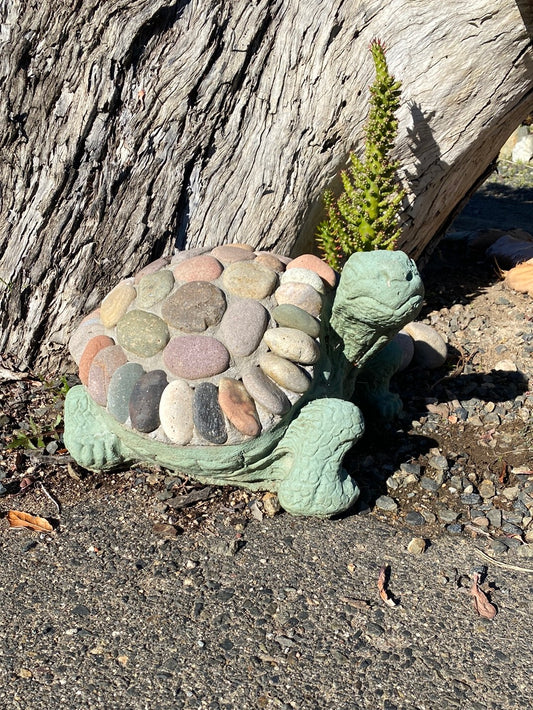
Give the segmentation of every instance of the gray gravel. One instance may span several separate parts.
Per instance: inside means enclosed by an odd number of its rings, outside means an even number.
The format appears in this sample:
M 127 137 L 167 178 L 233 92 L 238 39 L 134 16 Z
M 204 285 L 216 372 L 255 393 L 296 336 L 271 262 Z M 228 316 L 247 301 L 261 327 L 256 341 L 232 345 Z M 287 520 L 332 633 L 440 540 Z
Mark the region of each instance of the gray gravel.
M 59 531 L 47 537 L 26 531 L 1 535 L 3 574 L 0 590 L 3 639 L 0 648 L 0 706 L 7 709 L 93 708 L 98 709 L 252 708 L 427 709 L 477 710 L 532 707 L 533 697 L 530 681 L 530 639 L 533 632 L 530 598 L 533 575 L 489 565 L 485 584 L 499 613 L 492 622 L 477 616 L 468 592 L 472 573 L 483 567 L 475 543 L 460 536 L 440 536 L 420 555 L 407 552 L 413 530 L 380 524 L 371 516 L 354 516 L 338 521 L 303 520 L 283 515 L 250 523 L 243 530 L 222 513 L 213 523 L 213 531 L 167 539 L 153 533 L 153 523 L 131 491 L 123 497 L 105 497 L 64 510 Z M 389 589 L 399 605 L 391 609 L 378 599 L 377 578 L 382 564 L 390 567 Z

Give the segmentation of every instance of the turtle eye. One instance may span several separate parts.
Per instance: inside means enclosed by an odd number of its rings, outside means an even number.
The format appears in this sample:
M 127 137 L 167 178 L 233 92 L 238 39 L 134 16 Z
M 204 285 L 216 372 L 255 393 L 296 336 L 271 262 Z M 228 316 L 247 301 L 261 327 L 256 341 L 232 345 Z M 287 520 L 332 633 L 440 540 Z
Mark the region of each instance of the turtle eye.
M 406 280 L 409 281 L 411 281 L 413 279 L 413 275 L 412 271 L 409 271 L 406 276 Z

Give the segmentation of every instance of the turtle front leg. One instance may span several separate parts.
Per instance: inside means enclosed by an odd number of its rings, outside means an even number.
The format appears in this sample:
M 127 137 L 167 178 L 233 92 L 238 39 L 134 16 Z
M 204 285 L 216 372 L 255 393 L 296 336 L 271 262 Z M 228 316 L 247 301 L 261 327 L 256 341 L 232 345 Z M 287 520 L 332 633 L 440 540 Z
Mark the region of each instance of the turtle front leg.
M 394 419 L 402 410 L 402 402 L 398 394 L 389 391 L 391 377 L 400 369 L 403 357 L 402 350 L 396 341 L 392 340 L 366 362 L 358 374 L 355 390 L 355 399 L 363 407 L 364 411 L 370 410 L 383 419 L 388 420 Z
M 115 467 L 124 462 L 126 458 L 120 441 L 116 435 L 110 431 L 106 424 L 105 417 L 100 409 L 91 399 L 83 386 L 79 385 L 69 390 L 66 397 L 64 411 L 65 428 L 64 435 L 64 443 L 72 456 L 80 466 L 92 470 L 102 470 Z
M 276 464 L 284 468 L 279 473 L 281 480 L 277 490 L 280 503 L 287 512 L 297 515 L 331 516 L 347 510 L 359 497 L 359 488 L 341 464 L 345 454 L 361 436 L 364 430 L 362 413 L 353 403 L 338 399 L 326 398 L 308 403 L 289 426 L 276 451 L 285 455 Z

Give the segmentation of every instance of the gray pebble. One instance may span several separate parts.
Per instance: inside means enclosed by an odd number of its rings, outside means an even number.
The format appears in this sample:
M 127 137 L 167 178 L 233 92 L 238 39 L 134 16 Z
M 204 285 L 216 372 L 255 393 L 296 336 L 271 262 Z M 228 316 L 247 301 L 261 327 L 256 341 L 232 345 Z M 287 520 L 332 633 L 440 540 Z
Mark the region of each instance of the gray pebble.
M 495 528 L 500 528 L 502 521 L 502 515 L 501 510 L 494 508 L 486 512 L 486 516 L 489 520 L 490 524 Z
M 428 463 L 432 468 L 439 470 L 444 471 L 448 470 L 449 466 L 446 457 L 441 455 L 436 455 L 438 456 L 433 456 L 429 458 Z
M 420 479 L 420 484 L 423 489 L 432 492 L 436 492 L 440 488 L 440 484 L 435 480 L 425 476 Z
M 452 523 L 446 527 L 446 530 L 451 534 L 459 534 L 462 532 L 463 526 L 459 523 Z
M 502 526 L 501 530 L 507 534 L 513 535 L 517 535 L 521 536 L 523 534 L 523 530 L 518 526 L 514 524 L 509 522 L 505 522 Z
M 425 525 L 426 521 L 423 515 L 417 511 L 411 511 L 406 515 L 405 522 L 411 525 L 418 526 Z
M 383 495 L 378 497 L 375 503 L 376 508 L 386 511 L 392 512 L 397 510 L 397 503 L 389 496 Z
M 498 539 L 491 541 L 491 546 L 494 553 L 499 554 L 503 554 L 507 553 L 508 548 L 506 544 L 502 541 Z
M 476 505 L 480 504 L 482 499 L 480 495 L 476 493 L 466 493 L 461 496 L 461 502 L 466 505 Z
M 437 510 L 437 514 L 441 522 L 448 523 L 453 523 L 459 518 L 459 513 L 446 507 L 442 507 Z
M 400 470 L 404 473 L 408 474 L 412 474 L 419 477 L 421 472 L 421 467 L 419 464 L 407 463 L 402 463 L 400 466 Z

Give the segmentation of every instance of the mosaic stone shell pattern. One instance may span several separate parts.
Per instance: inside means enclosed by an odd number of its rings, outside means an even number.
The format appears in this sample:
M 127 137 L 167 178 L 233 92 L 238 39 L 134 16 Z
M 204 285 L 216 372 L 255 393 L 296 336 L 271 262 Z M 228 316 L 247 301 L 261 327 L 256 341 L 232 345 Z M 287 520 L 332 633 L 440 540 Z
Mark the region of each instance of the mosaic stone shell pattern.
M 121 282 L 104 298 L 99 308 L 82 321 L 70 339 L 69 349 L 79 369 L 79 376 L 93 400 L 124 425 L 160 441 L 183 446 L 234 444 L 271 429 L 311 385 L 314 365 L 320 357 L 320 316 L 324 296 L 335 287 L 337 274 L 315 255 L 303 255 L 293 260 L 241 244 L 232 244 L 205 249 L 195 249 L 153 262 L 132 277 Z

